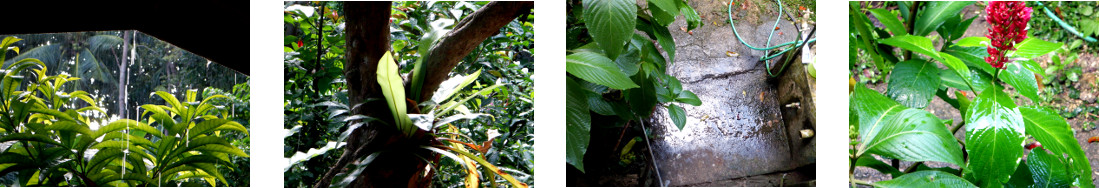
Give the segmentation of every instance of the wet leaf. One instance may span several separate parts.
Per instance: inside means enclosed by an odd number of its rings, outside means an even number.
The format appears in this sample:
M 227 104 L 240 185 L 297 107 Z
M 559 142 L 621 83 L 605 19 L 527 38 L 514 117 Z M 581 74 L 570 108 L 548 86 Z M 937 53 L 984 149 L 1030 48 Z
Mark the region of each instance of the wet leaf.
M 585 19 L 585 24 L 591 34 L 592 39 L 601 47 L 608 57 L 617 57 L 622 52 L 622 48 L 629 39 L 630 35 L 625 34 L 633 32 L 635 26 L 637 10 L 636 2 L 629 0 L 583 0 L 583 17 L 592 19 Z
M 1056 111 L 1043 107 L 1036 107 L 1027 106 L 1019 108 L 1025 123 L 1026 133 L 1034 137 L 1034 139 L 1044 144 L 1043 148 L 1047 149 L 1058 156 L 1067 155 L 1072 162 L 1070 166 L 1081 181 L 1079 183 L 1085 187 L 1092 187 L 1091 179 L 1092 179 L 1091 167 L 1088 162 L 1087 156 L 1075 138 L 1074 132 L 1065 119 L 1058 115 Z
M 686 113 L 683 108 L 678 106 L 674 104 L 668 104 L 670 105 L 666 106 L 669 115 L 672 120 L 673 123 L 677 126 L 679 130 L 682 130 L 685 125 L 686 121 Z
M 921 109 L 927 106 L 934 96 L 936 89 L 940 84 L 939 69 L 932 63 L 920 60 L 910 60 L 896 64 L 893 70 L 890 74 L 888 88 L 886 94 L 895 100 L 908 107 Z
M 966 187 L 977 188 L 973 184 L 960 177 L 945 172 L 932 170 L 925 171 L 919 171 L 907 174 L 890 180 L 875 182 L 877 186 L 885 188 L 919 187 L 942 187 L 961 188 Z
M 1038 39 L 1034 37 L 1030 37 L 1021 42 L 1016 44 L 1016 50 L 1011 56 L 1021 58 L 1030 59 L 1047 54 L 1062 47 L 1064 44 L 1050 42 Z
M 612 60 L 600 54 L 589 52 L 580 52 L 566 56 L 566 71 L 574 76 L 590 82 L 621 90 L 639 87 L 626 76 Z
M 1021 63 L 1006 63 L 1003 71 L 999 74 L 999 78 L 1006 83 L 1014 87 L 1019 93 L 1035 102 L 1041 101 L 1038 95 L 1038 90 L 1039 84 L 1035 78 L 1035 73 L 1025 68 L 1023 68 Z
M 924 36 L 935 30 L 945 22 L 950 17 L 959 15 L 963 8 L 974 3 L 971 1 L 961 1 L 947 2 L 930 2 L 921 14 L 921 15 L 917 17 L 913 31 L 913 33 L 920 36 Z
M 972 171 L 978 185 L 987 186 L 997 184 L 1002 184 L 1008 181 L 1009 175 L 1014 172 L 1019 163 L 1018 159 L 1022 157 L 1025 128 L 1022 115 L 1010 96 L 1003 92 L 999 88 L 987 89 L 976 97 L 965 114 L 966 124 L 966 151 L 969 155 L 968 168 Z
M 851 107 L 858 118 L 858 128 L 861 141 L 857 147 L 859 156 L 869 153 L 909 161 L 937 161 L 958 164 L 963 164 L 961 149 L 959 145 L 939 119 L 927 111 L 907 108 L 879 93 L 860 85 L 856 87 L 854 93 L 851 94 Z
M 588 146 L 590 126 L 590 114 L 588 108 L 588 103 L 581 84 L 571 78 L 566 78 L 566 137 L 566 156 L 567 162 L 583 172 L 585 171 L 583 160 L 585 154 Z

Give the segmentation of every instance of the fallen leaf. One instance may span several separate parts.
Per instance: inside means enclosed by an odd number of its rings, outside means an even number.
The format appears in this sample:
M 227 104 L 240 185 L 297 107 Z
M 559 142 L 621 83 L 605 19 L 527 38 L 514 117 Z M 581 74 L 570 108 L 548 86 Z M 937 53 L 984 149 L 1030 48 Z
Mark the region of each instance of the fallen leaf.
M 762 91 L 760 93 L 760 101 L 764 101 L 765 97 L 765 93 L 766 92 Z
M 783 32 L 780 32 L 779 35 L 783 35 Z
M 807 9 L 803 6 L 799 6 L 799 10 L 803 11 Z
M 1037 74 L 1034 75 L 1036 80 L 1037 80 L 1037 83 L 1042 83 L 1043 81 L 1041 76 Z M 1037 84 L 1038 86 L 1038 92 L 1040 92 L 1044 89 L 1044 85 L 1042 84 Z
M 738 53 L 730 51 L 727 51 L 726 54 L 728 57 L 738 57 L 739 55 Z
M 780 28 L 781 27 L 777 27 L 777 25 L 774 30 L 779 30 Z
M 689 31 L 687 32 L 689 35 L 693 35 L 693 31 Z
M 685 32 L 688 32 L 688 29 L 685 27 L 680 27 L 681 30 Z

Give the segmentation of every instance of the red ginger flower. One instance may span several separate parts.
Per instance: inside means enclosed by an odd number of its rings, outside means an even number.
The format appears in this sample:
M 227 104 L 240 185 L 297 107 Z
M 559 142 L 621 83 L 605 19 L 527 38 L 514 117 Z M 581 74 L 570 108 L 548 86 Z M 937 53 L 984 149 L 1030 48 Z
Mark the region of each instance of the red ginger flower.
M 987 37 L 991 40 L 992 46 L 987 49 L 990 57 L 986 57 L 985 61 L 995 68 L 1003 68 L 1004 63 L 1008 61 L 1005 56 L 1007 50 L 1015 50 L 1014 44 L 1021 42 L 1027 37 L 1027 22 L 1031 19 L 1032 8 L 1026 7 L 1024 2 L 1012 1 L 993 1 L 986 7 L 987 19 L 989 25 Z

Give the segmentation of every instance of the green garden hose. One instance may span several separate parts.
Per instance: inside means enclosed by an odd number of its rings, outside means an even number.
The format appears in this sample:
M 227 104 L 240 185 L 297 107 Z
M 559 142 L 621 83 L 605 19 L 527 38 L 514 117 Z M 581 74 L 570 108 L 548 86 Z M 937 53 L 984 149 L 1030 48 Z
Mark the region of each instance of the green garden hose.
M 1042 2 L 1036 2 L 1038 6 L 1042 7 L 1043 11 L 1055 22 L 1059 24 L 1059 25 L 1070 33 L 1075 35 L 1081 38 L 1085 41 L 1093 43 L 1097 42 L 1097 39 L 1090 36 L 1085 36 L 1081 33 L 1074 27 L 1070 25 L 1060 18 L 1046 7 Z
M 767 40 L 766 46 L 762 48 L 755 47 L 744 41 L 737 31 L 732 18 L 733 1 L 730 0 L 728 8 L 728 17 L 730 25 L 738 41 L 751 49 L 756 50 L 765 51 L 765 55 L 759 61 L 768 61 L 765 65 L 767 69 L 767 73 L 772 77 L 775 77 L 784 70 L 789 61 L 785 62 L 777 73 L 772 73 L 770 69 L 770 60 L 791 51 L 791 50 L 800 48 L 806 44 L 816 42 L 815 38 L 810 39 L 807 41 L 803 41 L 801 37 L 802 37 L 801 29 L 794 23 L 795 29 L 798 31 L 797 40 L 773 46 L 770 46 L 771 40 L 776 30 L 771 30 Z M 776 0 L 778 7 L 778 15 L 773 27 L 777 27 L 783 14 L 783 9 L 781 0 Z M 793 47 L 783 49 L 779 52 L 772 54 L 768 50 L 793 45 Z M 809 37 L 815 33 L 815 28 L 810 31 Z M 785 15 L 789 18 L 789 14 Z

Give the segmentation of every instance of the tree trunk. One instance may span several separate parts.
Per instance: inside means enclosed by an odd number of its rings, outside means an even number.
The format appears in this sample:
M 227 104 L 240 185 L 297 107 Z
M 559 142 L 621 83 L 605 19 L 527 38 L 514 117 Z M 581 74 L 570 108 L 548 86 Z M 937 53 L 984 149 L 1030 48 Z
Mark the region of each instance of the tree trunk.
M 409 138 L 405 136 L 393 126 L 385 126 L 395 124 L 376 80 L 377 62 L 389 49 L 391 2 L 344 2 L 344 13 L 346 20 L 346 61 L 344 69 L 349 94 L 349 105 L 353 106 L 371 98 L 380 99 L 365 103 L 353 113 L 376 118 L 388 124 L 376 123 L 364 125 L 353 131 L 347 142 L 344 152 L 333 167 L 318 180 L 313 187 L 320 188 L 327 187 L 337 173 L 346 173 L 351 164 L 366 162 L 360 160 L 373 153 L 381 152 L 349 186 L 354 187 L 430 187 L 434 170 L 426 170 L 428 160 L 438 163 L 439 155 L 420 147 L 439 144 L 434 137 L 421 130 Z M 458 62 L 487 38 L 497 33 L 499 29 L 518 16 L 530 11 L 534 2 L 491 2 L 455 25 L 454 30 L 446 34 L 428 53 L 429 58 L 423 61 L 426 70 L 422 92 L 405 96 L 418 95 L 423 99 L 429 98 Z M 410 113 L 415 113 L 415 102 L 408 102 Z
M 118 94 L 117 98 L 118 106 L 118 113 L 121 119 L 127 116 L 127 93 L 126 89 L 127 85 L 126 81 L 127 67 L 129 58 L 131 35 L 131 31 L 128 30 L 123 32 L 123 41 L 122 58 L 119 62 L 119 66 Z

